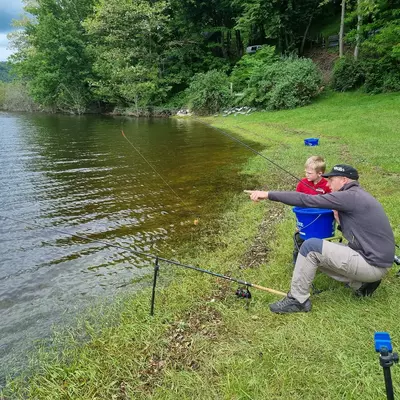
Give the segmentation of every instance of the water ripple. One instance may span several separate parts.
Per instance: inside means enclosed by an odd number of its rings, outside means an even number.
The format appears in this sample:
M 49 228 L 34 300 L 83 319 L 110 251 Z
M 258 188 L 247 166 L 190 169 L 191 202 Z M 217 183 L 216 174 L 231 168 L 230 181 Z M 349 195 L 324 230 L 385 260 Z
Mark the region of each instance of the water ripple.
M 21 223 L 0 218 L 0 376 L 19 360 L 22 366 L 25 360 L 21 356 L 33 340 L 49 334 L 51 325 L 69 318 L 97 299 L 111 297 L 123 290 L 132 290 L 128 282 L 151 272 L 151 260 L 134 253 L 157 253 L 169 242 L 192 234 L 187 221 L 198 216 L 201 205 L 209 215 L 216 214 L 224 192 L 233 191 L 239 181 L 231 166 L 247 156 L 246 152 L 233 146 L 222 136 L 216 136 L 214 131 L 189 121 L 156 121 L 104 118 L 96 116 L 79 117 L 0 113 L 0 215 L 25 221 Z M 120 129 L 122 122 L 126 133 L 149 161 L 185 203 L 181 201 L 137 153 L 121 138 Z M 92 240 L 98 240 L 122 247 L 116 248 Z M 84 236 L 88 239 L 79 238 L 73 235 Z

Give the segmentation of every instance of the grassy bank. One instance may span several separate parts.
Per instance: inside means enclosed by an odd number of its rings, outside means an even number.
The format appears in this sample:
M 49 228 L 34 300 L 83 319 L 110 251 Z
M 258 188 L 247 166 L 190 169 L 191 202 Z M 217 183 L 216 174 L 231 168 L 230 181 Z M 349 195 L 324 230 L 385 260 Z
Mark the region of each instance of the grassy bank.
M 36 357 L 41 360 L 38 372 L 28 378 L 22 377 L 9 383 L 3 394 L 4 398 L 55 399 L 273 399 L 385 399 L 383 375 L 373 344 L 373 331 L 388 330 L 391 334 L 395 349 L 400 350 L 399 320 L 400 316 L 399 279 L 394 268 L 373 297 L 365 299 L 354 298 L 347 288 L 321 275 L 316 278 L 316 286 L 325 292 L 312 297 L 313 311 L 308 314 L 281 316 L 270 314 L 267 304 L 279 298 L 267 293 L 253 291 L 253 298 L 247 310 L 246 303 L 233 296 L 236 287 L 224 281 L 191 271 L 177 270 L 174 280 L 157 293 L 155 317 L 148 317 L 150 289 L 136 296 L 123 298 L 114 306 L 104 310 L 102 330 L 93 329 L 89 323 L 54 340 L 67 344 L 63 352 L 42 351 Z M 388 213 L 398 242 L 400 238 L 400 164 L 397 157 L 399 147 L 400 95 L 369 96 L 357 94 L 329 94 L 311 106 L 289 111 L 257 113 L 247 116 L 207 118 L 205 122 L 265 146 L 263 153 L 294 174 L 302 176 L 306 157 L 315 154 L 324 155 L 329 167 L 338 162 L 351 163 L 359 169 L 362 185 L 380 200 Z M 270 202 L 253 204 L 241 192 L 230 202 L 213 233 L 181 250 L 177 259 L 286 292 L 290 285 L 292 241 L 294 218 L 289 207 Z M 241 172 L 262 189 L 294 189 L 296 181 L 266 161 L 249 153 L 249 160 Z M 304 147 L 303 138 L 311 136 L 320 137 L 320 146 L 316 148 Z M 392 371 L 395 390 L 400 391 L 400 369 L 395 366 Z M 83 345 L 79 344 L 83 335 L 90 339 Z

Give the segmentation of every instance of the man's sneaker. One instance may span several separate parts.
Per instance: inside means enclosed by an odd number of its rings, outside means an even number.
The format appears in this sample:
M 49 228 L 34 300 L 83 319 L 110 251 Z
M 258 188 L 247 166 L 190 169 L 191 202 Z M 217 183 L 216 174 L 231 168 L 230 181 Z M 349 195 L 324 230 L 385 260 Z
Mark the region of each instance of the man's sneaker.
M 289 294 L 285 298 L 281 300 L 269 305 L 270 311 L 279 314 L 299 312 L 307 312 L 311 311 L 312 305 L 311 307 L 311 302 L 308 298 L 304 303 L 301 303 Z
M 354 292 L 357 297 L 360 297 L 371 296 L 374 292 L 379 286 L 381 282 L 381 280 L 378 281 L 363 283 L 359 289 L 358 289 Z

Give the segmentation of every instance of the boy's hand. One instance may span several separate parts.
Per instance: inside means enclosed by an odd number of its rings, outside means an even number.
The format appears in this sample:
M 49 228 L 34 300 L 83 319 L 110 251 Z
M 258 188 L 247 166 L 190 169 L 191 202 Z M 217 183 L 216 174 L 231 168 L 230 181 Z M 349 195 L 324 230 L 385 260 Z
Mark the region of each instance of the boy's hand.
M 340 225 L 340 221 L 339 219 L 338 212 L 337 210 L 333 210 L 334 216 L 335 219 L 338 225 Z
M 263 200 L 268 199 L 268 192 L 264 191 L 260 191 L 244 190 L 244 194 L 245 193 L 249 194 L 251 200 L 258 202 L 259 200 Z

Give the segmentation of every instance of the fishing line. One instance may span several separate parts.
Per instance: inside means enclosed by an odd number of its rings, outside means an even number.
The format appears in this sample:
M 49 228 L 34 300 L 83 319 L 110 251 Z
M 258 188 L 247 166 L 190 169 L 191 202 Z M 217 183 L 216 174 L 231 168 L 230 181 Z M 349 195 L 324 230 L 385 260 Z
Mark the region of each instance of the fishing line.
M 124 131 L 121 130 L 122 135 L 128 142 L 133 148 L 143 159 L 152 169 L 160 178 L 169 188 L 178 198 L 187 208 L 188 206 L 184 201 L 169 184 L 163 177 L 152 165 L 144 156 L 133 144 L 127 137 L 124 132 Z
M 163 177 L 151 164 L 126 136 L 123 130 L 121 130 L 122 135 L 128 142 L 133 148 L 145 161 L 152 169 L 162 180 L 180 200 L 184 205 L 188 208 L 187 204 L 183 200 L 173 189 Z M 251 298 L 251 295 L 248 289 L 240 288 L 236 292 L 236 296 L 246 298 Z M 200 272 L 205 272 L 211 275 L 227 279 L 227 277 L 208 271 L 204 271 L 195 267 L 190 266 L 189 268 L 196 270 Z M 156 283 L 158 267 L 158 260 L 163 260 L 159 256 L 156 260 L 156 269 L 154 279 L 154 286 Z M 244 282 L 246 281 L 240 280 L 233 280 L 236 282 Z M 193 222 L 197 225 L 197 219 Z M 249 285 L 244 284 L 247 288 Z M 284 294 L 281 291 L 280 294 Z
M 74 234 L 52 227 L 46 227 L 37 223 L 33 223 L 18 219 L 17 218 L 0 215 L 0 218 L 7 219 L 16 222 L 44 229 L 48 229 L 70 236 L 75 237 L 89 241 L 103 244 L 107 246 L 112 247 L 130 252 L 134 254 L 150 258 L 159 261 L 189 269 L 208 274 L 228 281 L 235 282 L 248 287 L 252 287 L 278 295 L 286 296 L 286 293 L 265 287 L 242 280 L 208 270 L 165 258 L 149 253 L 142 252 L 123 246 L 117 245 L 104 241 L 96 239 L 92 239 L 86 236 Z
M 268 161 L 278 168 L 297 180 L 298 181 L 312 189 L 319 194 L 319 193 L 316 189 L 304 182 L 299 178 L 294 175 L 290 172 L 256 150 L 239 139 L 238 139 L 219 128 L 211 125 L 196 118 L 193 118 L 197 121 L 211 128 L 216 130 L 225 136 L 238 143 L 245 147 L 254 153 L 260 156 Z M 395 264 L 399 263 L 400 265 L 400 257 L 396 256 L 395 257 Z M 395 246 L 400 249 L 400 246 L 396 244 Z M 400 272 L 399 270 L 399 274 L 400 276 Z
M 315 188 L 308 184 L 304 182 L 299 178 L 272 160 L 256 150 L 239 139 L 231 135 L 219 128 L 195 118 L 195 120 L 199 122 L 216 130 L 225 136 L 245 147 L 254 153 L 260 156 L 268 161 L 276 167 L 280 169 L 292 177 L 306 186 L 310 188 L 319 194 L 319 193 Z
M 169 184 L 163 177 L 152 165 L 144 156 L 134 145 L 127 137 L 124 132 L 125 131 L 121 130 L 122 135 L 128 142 L 133 148 L 160 178 L 168 187 L 175 195 L 188 210 L 190 210 L 190 208 L 188 205 L 178 194 Z M 195 219 L 193 224 L 197 225 L 199 219 Z

